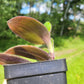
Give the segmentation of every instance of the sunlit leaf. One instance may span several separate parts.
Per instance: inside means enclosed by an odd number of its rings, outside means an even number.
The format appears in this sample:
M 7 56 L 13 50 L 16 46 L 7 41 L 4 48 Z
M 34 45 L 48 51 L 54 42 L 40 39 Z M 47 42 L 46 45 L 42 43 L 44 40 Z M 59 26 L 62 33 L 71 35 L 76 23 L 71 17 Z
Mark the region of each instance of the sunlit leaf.
M 21 58 L 14 55 L 4 54 L 0 53 L 0 63 L 1 65 L 6 64 L 12 64 L 23 63 L 30 62 L 28 60 L 24 59 Z
M 52 26 L 50 22 L 48 21 L 47 20 L 44 24 L 46 28 L 47 28 L 49 32 L 51 32 Z
M 15 17 L 11 19 L 7 22 L 10 29 L 16 34 L 22 38 L 30 42 L 38 44 L 46 44 L 48 48 L 50 53 L 55 53 L 53 51 L 52 43 L 51 45 L 51 43 L 50 34 L 45 26 L 37 20 L 33 18 L 24 16 L 19 16 Z M 50 54 L 50 56 L 51 60 L 53 56 L 51 55 L 53 54 Z
M 33 46 L 27 45 L 18 45 L 20 46 L 16 46 L 11 48 L 4 52 L 5 53 L 9 54 L 13 54 L 23 56 L 28 58 L 35 59 L 39 61 L 48 60 L 50 59 L 49 54 L 44 51 L 41 49 Z
M 22 16 L 19 16 L 15 17 L 11 19 L 7 22 L 10 29 L 16 34 L 22 38 L 30 42 L 38 44 L 44 44 L 48 43 L 50 39 L 50 35 L 48 31 L 44 25 L 37 20 L 31 17 Z

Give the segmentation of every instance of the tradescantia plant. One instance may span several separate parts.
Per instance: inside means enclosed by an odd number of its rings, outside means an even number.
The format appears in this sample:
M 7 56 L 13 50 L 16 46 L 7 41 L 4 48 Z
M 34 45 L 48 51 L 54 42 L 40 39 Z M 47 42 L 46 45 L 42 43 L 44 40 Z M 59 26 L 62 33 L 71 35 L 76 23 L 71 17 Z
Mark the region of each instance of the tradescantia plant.
M 11 48 L 10 48 L 3 53 L 0 53 L 0 64 L 13 64 L 20 63 L 31 62 L 25 59 L 19 57 L 22 56 L 28 58 L 34 59 L 38 61 L 53 60 L 55 58 L 54 53 L 54 47 L 51 41 L 52 39 L 50 35 L 51 30 L 51 26 L 52 27 L 50 23 L 48 22 L 43 25 L 42 23 L 35 19 L 31 17 L 22 16 L 18 16 L 16 17 L 15 17 L 9 20 L 8 21 L 7 23 L 9 27 L 12 31 L 13 32 L 20 37 L 32 43 L 37 44 L 45 44 L 49 50 L 49 53 L 48 53 L 44 51 L 40 48 L 34 47 L 35 46 L 25 45 L 21 45 L 15 46 Z

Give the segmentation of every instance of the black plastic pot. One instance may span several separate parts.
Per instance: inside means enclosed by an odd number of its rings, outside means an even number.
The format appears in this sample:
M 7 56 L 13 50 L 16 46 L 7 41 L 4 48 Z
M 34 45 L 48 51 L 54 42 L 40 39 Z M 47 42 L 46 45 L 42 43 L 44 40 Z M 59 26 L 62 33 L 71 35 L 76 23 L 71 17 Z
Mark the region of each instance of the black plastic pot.
M 18 64 L 8 65 L 4 65 L 5 75 L 5 79 L 7 79 L 8 84 L 67 84 L 66 75 L 67 68 L 66 65 L 66 60 L 64 59 L 62 59 L 60 60 L 46 61 L 42 62 L 32 63 Z

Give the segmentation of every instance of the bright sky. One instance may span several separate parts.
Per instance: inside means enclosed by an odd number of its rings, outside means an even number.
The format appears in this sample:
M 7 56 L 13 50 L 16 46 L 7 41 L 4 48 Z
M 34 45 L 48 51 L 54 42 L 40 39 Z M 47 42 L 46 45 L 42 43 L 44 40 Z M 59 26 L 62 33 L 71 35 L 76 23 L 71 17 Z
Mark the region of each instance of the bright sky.
M 46 10 L 49 15 L 50 11 L 50 8 L 47 7 L 47 4 L 42 2 L 43 3 L 38 2 L 40 3 L 36 3 L 32 6 L 34 7 L 31 7 L 31 11 L 34 12 L 38 12 L 39 10 L 40 14 L 41 14 L 46 12 Z M 26 14 L 30 12 L 30 4 L 23 3 L 22 6 L 22 8 L 20 12 L 23 14 Z M 51 0 L 45 0 L 46 3 L 48 1 L 49 4 L 51 4 L 50 1 Z
M 31 11 L 34 12 L 34 13 L 39 11 L 40 13 L 41 14 L 47 12 L 49 15 L 50 13 L 50 8 L 46 6 L 48 5 L 46 3 L 47 1 L 49 5 L 51 5 L 51 1 L 49 0 L 44 0 L 44 2 L 35 3 L 33 6 L 32 8 L 31 6 Z M 29 4 L 23 3 L 22 5 L 22 9 L 19 11 L 23 14 L 28 14 L 30 11 L 30 4 L 28 3 Z M 81 18 L 79 17 L 82 15 L 78 14 L 76 17 L 76 21 L 77 20 L 80 18 L 82 22 L 83 20 L 84 22 L 84 18 Z M 61 9 L 62 11 L 63 9 L 63 4 L 62 2 L 59 6 Z M 80 6 L 81 7 L 79 8 L 84 10 L 84 4 L 81 4 Z M 69 18 L 73 20 L 74 18 L 73 14 L 72 16 L 71 14 Z M 57 4 L 58 3 L 54 3 L 53 6 L 53 8 L 55 8 Z M 70 8 L 69 12 L 73 12 Z

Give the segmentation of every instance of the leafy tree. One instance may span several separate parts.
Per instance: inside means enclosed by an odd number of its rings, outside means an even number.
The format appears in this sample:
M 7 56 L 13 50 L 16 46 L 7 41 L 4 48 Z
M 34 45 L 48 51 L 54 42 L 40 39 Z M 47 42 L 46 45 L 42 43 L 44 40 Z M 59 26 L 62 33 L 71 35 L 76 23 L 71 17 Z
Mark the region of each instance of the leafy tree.
M 52 25 L 52 35 L 54 38 L 57 34 L 58 36 L 61 35 L 59 36 L 67 35 L 76 34 L 77 31 L 79 27 L 80 21 L 81 20 L 77 21 L 74 17 L 74 20 L 70 20 L 69 17 L 70 15 L 74 15 L 75 18 L 78 13 L 78 11 L 81 15 L 82 18 L 84 16 L 84 12 L 81 8 L 80 10 L 80 4 L 83 4 L 84 2 L 83 0 L 53 0 L 46 2 L 43 1 L 45 0 L 23 0 L 25 1 L 21 0 L 0 0 L 0 33 L 1 31 L 0 36 L 0 38 L 11 38 L 11 35 L 13 35 L 12 32 L 11 33 L 7 25 L 7 21 L 11 18 L 19 15 L 25 15 L 23 14 L 21 14 L 20 11 L 23 3 L 24 3 L 28 4 L 29 2 L 30 8 L 30 13 L 28 14 L 24 14 L 26 15 L 24 16 L 29 16 L 33 17 L 37 19 L 43 23 L 46 23 L 44 22 L 49 21 Z M 48 11 L 44 12 L 46 13 L 40 14 L 40 10 L 39 7 L 41 6 L 39 5 L 36 6 L 38 7 L 39 11 L 34 13 L 34 12 L 31 11 L 31 7 L 33 7 L 35 3 L 46 3 L 47 8 L 51 9 L 50 10 L 50 14 L 47 14 Z M 70 28 L 71 26 L 72 30 L 68 30 L 68 28 Z M 63 6 L 63 8 L 59 6 L 62 4 Z M 53 7 L 53 4 L 57 4 L 55 5 Z M 71 8 L 71 10 L 73 11 L 69 12 Z
M 17 5 L 22 3 L 21 2 L 19 3 L 17 2 L 21 0 L 0 0 L 0 12 L 1 10 L 0 15 L 0 30 L 1 34 L 0 32 L 0 38 L 11 38 L 12 33 L 10 31 L 7 25 L 7 20 L 8 20 L 13 17 L 21 14 L 19 13 L 21 12 L 19 12 L 21 8 L 21 5 Z

